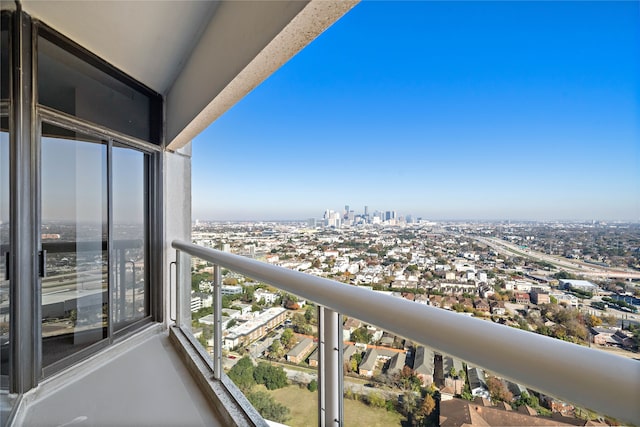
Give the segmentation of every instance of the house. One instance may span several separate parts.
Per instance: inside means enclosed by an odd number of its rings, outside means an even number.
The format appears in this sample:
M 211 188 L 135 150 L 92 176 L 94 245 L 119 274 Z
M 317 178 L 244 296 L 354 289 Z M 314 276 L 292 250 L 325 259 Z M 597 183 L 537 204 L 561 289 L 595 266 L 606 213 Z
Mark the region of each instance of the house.
M 441 307 L 442 299 L 443 299 L 442 296 L 436 295 L 432 295 L 430 298 L 430 304 L 431 306 L 440 308 Z
M 576 426 L 575 422 L 572 424 L 560 419 L 532 416 L 527 413 L 511 410 L 510 405 L 502 405 L 493 407 L 480 405 L 474 402 L 470 402 L 466 400 L 454 398 L 455 399 L 443 399 L 440 403 L 440 412 L 439 425 L 442 427 L 465 427 L 510 426 L 514 427 L 547 426 Z
M 349 318 L 344 322 L 343 327 L 343 340 L 345 341 L 349 341 L 351 336 L 351 333 L 362 326 L 362 322 L 356 319 L 352 318 Z
M 530 395 L 530 393 L 525 386 L 506 380 L 504 380 L 508 390 L 512 393 L 514 399 L 517 399 L 525 392 Z
M 263 289 L 257 289 L 254 293 L 254 297 L 257 302 L 263 302 L 266 304 L 274 304 L 278 298 L 278 294 L 270 292 Z
M 403 352 L 399 352 L 391 358 L 387 370 L 387 374 L 393 374 L 402 372 L 406 362 L 406 353 Z
M 474 308 L 479 311 L 487 313 L 487 314 L 490 313 L 490 306 L 487 301 L 480 299 L 476 299 L 473 304 L 474 304 Z
M 460 376 L 464 369 L 462 362 L 458 359 L 454 358 L 450 356 L 443 356 L 442 359 L 443 374 L 444 382 L 444 386 L 451 389 L 454 394 L 462 394 L 464 388 L 465 382 Z M 452 370 L 455 370 L 455 376 L 451 375 Z
M 308 359 L 308 363 L 310 367 L 318 367 L 318 355 L 319 351 L 317 347 L 311 354 Z
M 613 345 L 618 345 L 618 341 L 614 337 L 618 329 L 602 327 L 591 327 L 590 330 L 592 337 L 592 341 L 594 344 L 606 346 Z
M 484 373 L 481 369 L 474 367 L 467 367 L 467 376 L 472 395 L 482 397 L 489 398 L 489 394 L 488 387 L 486 383 Z
M 506 312 L 505 306 L 503 301 L 492 301 L 490 305 L 491 309 L 491 313 L 495 315 L 504 315 Z
M 358 371 L 359 375 L 366 376 L 370 377 L 374 375 L 374 372 L 376 367 L 378 355 L 376 349 L 369 349 L 366 353 L 359 367 L 358 366 Z
M 310 352 L 314 345 L 313 339 L 309 338 L 304 338 L 293 347 L 286 355 L 287 361 L 294 363 L 301 363 L 305 359 L 307 354 Z
M 516 292 L 514 296 L 515 300 L 516 303 L 521 304 L 529 304 L 530 302 L 530 296 L 528 293 L 520 292 Z
M 537 290 L 533 290 L 530 294 L 531 301 L 535 304 L 537 305 L 542 304 L 549 304 L 550 302 L 550 296 L 548 292 L 545 292 Z
M 343 354 L 343 363 L 347 363 L 356 352 L 357 350 L 356 346 L 352 345 L 346 345 L 348 346 L 344 347 Z
M 418 346 L 415 353 L 413 367 L 414 374 L 421 380 L 424 386 L 431 384 L 434 380 L 434 363 L 435 355 L 433 351 L 422 346 Z

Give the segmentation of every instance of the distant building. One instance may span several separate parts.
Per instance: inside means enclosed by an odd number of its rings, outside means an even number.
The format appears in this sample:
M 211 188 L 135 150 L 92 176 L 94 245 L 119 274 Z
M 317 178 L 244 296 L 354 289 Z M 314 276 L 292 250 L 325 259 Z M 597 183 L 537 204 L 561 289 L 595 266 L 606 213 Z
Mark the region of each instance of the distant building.
M 598 286 L 588 281 L 584 280 L 562 279 L 559 280 L 561 288 L 565 289 L 569 289 L 571 288 L 580 290 L 585 292 L 589 292 L 595 295 L 598 291 Z
M 549 304 L 550 302 L 550 297 L 549 293 L 536 290 L 535 290 L 530 293 L 531 301 L 535 304 L 537 305 L 542 304 Z
M 519 304 L 529 304 L 530 302 L 530 297 L 528 293 L 521 292 L 517 292 L 516 294 L 515 292 L 515 302 Z
M 318 367 L 318 354 L 319 352 L 317 347 L 311 354 L 308 359 L 308 363 L 310 367 Z
M 238 285 L 222 285 L 221 288 L 221 294 L 224 295 L 232 295 L 241 294 L 243 291 L 242 286 Z
M 378 355 L 376 349 L 368 349 L 363 359 L 358 368 L 358 373 L 361 375 L 370 377 L 374 375 L 374 373 L 377 362 Z
M 233 327 L 227 330 L 226 334 L 223 338 L 223 348 L 228 349 L 232 349 L 242 345 L 247 345 L 253 341 L 262 337 L 270 330 L 274 328 L 285 320 L 286 316 L 286 309 L 279 307 L 273 307 L 266 310 L 255 318 L 251 320 Z
M 387 373 L 390 374 L 398 373 L 402 372 L 406 362 L 406 353 L 402 352 L 398 352 L 397 354 L 390 359 L 389 365 L 387 369 Z
M 435 355 L 433 351 L 422 346 L 418 346 L 416 350 L 414 358 L 413 369 L 415 375 L 419 377 L 423 385 L 425 386 L 433 383 L 434 377 L 434 361 Z
M 257 302 L 263 301 L 264 303 L 269 304 L 274 304 L 278 298 L 279 296 L 275 293 L 270 292 L 262 289 L 257 289 L 254 293 L 254 297 Z
M 286 355 L 287 361 L 294 363 L 299 363 L 303 361 L 309 353 L 315 344 L 311 338 L 304 338 L 289 351 Z
M 478 368 L 474 367 L 468 367 L 467 372 L 467 376 L 469 383 L 472 395 L 487 398 L 489 398 L 489 393 L 484 374 L 484 372 Z

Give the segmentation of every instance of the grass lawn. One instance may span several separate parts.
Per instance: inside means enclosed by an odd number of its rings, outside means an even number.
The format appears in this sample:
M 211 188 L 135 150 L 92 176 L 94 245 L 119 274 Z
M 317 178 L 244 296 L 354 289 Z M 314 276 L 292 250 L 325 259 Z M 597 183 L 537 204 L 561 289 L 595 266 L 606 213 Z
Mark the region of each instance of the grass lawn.
M 296 385 L 291 385 L 284 388 L 272 391 L 268 391 L 274 398 L 278 402 L 283 404 L 289 408 L 291 417 L 285 424 L 293 427 L 300 426 L 304 426 L 317 425 L 317 405 L 318 393 L 309 391 Z M 403 418 L 400 414 L 386 411 L 386 409 L 376 408 L 372 408 L 359 401 L 344 399 L 344 406 L 345 426 L 369 426 L 374 427 L 399 426 Z M 260 388 L 260 390 L 266 390 L 266 388 Z M 258 390 L 257 386 L 254 390 Z

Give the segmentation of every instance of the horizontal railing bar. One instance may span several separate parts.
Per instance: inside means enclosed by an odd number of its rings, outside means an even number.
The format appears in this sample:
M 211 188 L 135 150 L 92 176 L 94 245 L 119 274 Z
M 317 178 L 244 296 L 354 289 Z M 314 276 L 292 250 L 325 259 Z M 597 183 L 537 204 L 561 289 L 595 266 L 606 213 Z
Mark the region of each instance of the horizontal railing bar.
M 539 391 L 636 425 L 640 424 L 640 406 L 637 401 L 640 394 L 640 361 L 589 348 L 533 333 L 406 300 L 392 297 L 366 289 L 264 263 L 259 261 L 181 241 L 172 241 L 173 248 L 297 295 L 338 312 L 384 329 L 439 351 L 499 374 L 503 377 Z

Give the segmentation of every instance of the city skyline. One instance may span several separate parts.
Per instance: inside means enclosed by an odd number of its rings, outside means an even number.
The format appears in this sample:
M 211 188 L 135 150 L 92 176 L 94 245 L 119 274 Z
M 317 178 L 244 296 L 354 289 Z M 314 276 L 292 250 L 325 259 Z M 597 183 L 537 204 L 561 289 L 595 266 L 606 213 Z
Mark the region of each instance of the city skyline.
M 325 209 L 339 210 L 344 204 L 398 212 L 432 220 L 457 219 L 484 220 L 640 220 L 640 8 L 636 2 L 499 3 L 362 2 L 196 138 L 193 144 L 193 218 L 204 220 L 259 220 L 319 218 Z

